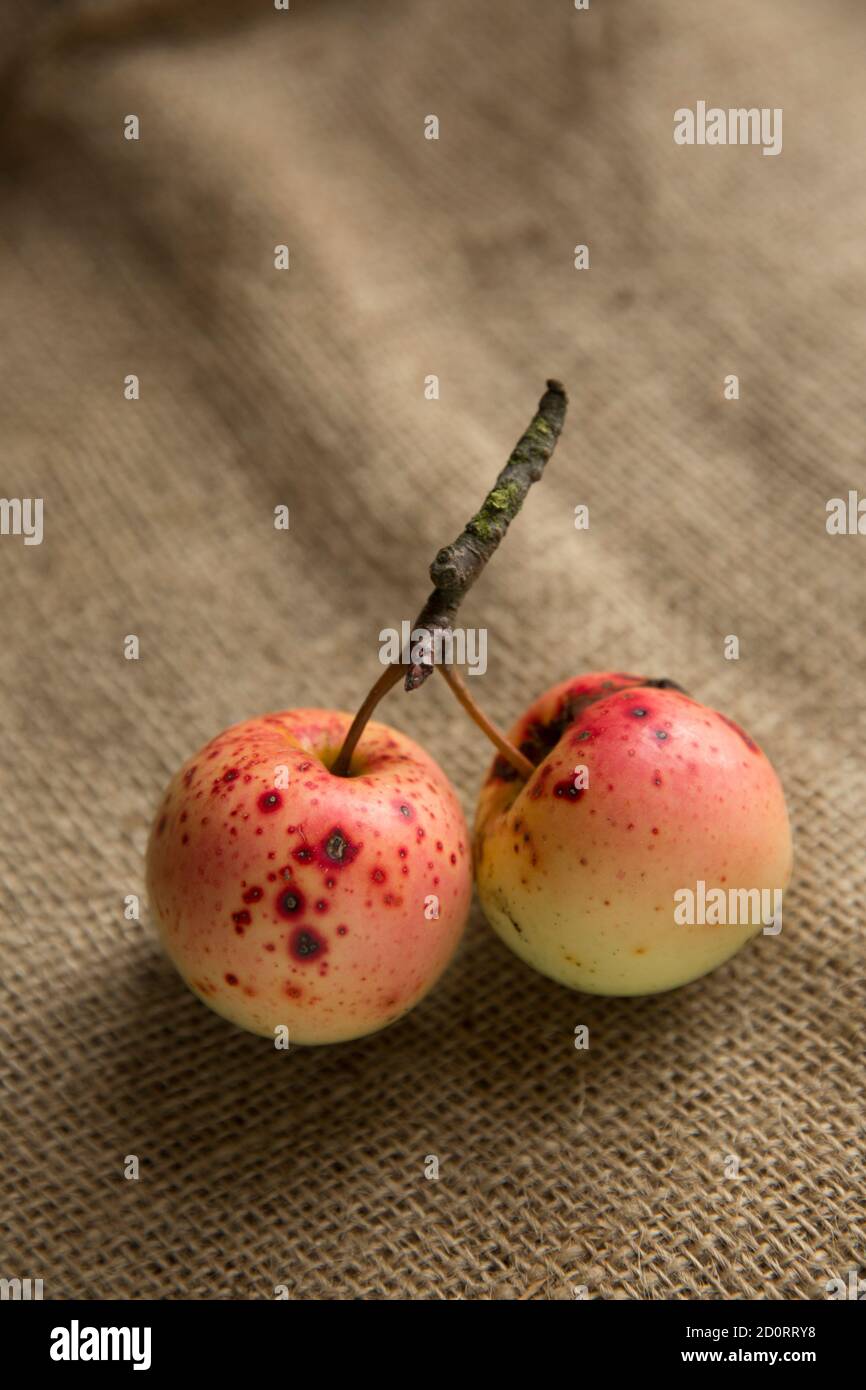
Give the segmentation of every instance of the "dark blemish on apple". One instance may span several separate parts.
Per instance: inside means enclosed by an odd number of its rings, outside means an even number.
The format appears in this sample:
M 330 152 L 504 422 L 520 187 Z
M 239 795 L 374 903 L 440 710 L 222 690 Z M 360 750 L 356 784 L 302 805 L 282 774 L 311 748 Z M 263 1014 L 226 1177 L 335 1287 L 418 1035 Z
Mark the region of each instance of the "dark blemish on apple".
M 452 852 L 450 855 L 450 861 L 452 865 L 456 865 L 457 859 L 456 853 Z
M 180 822 L 183 823 L 187 820 L 187 812 L 183 811 L 180 816 Z
M 157 827 L 157 835 L 161 835 L 165 828 L 167 821 L 167 816 L 163 815 L 160 820 Z
M 224 977 L 226 983 L 230 985 L 230 986 L 234 986 L 238 984 L 238 977 L 231 973 L 227 973 Z
M 302 863 L 310 862 L 313 858 L 313 850 L 306 846 L 303 846 L 294 852 L 294 858 L 298 861 Z
M 662 778 L 660 774 L 656 773 L 653 778 L 653 784 L 657 786 L 662 785 Z
M 372 880 L 380 883 L 385 881 L 386 877 L 385 872 L 378 866 L 372 870 L 371 877 Z
M 284 991 L 288 998 L 296 999 L 302 997 L 303 992 L 300 986 L 294 985 L 291 981 L 287 981 L 284 985 Z
M 232 913 L 232 919 L 239 928 L 250 924 L 251 920 L 251 916 L 248 910 L 244 909 Z
M 358 852 L 360 846 L 351 843 L 340 827 L 333 827 L 322 843 L 321 850 L 326 858 L 332 863 L 342 866 L 352 863 Z
M 573 780 L 564 780 L 556 783 L 553 789 L 553 796 L 575 802 L 581 798 L 585 790 L 577 787 L 576 787 Z
M 343 936 L 348 935 L 348 926 L 341 924 L 336 929 L 338 935 Z
M 420 841 L 424 838 L 425 832 L 423 828 L 419 826 L 416 831 L 416 838 Z
M 405 819 L 412 819 L 412 808 L 408 805 L 402 802 L 399 807 L 399 812 Z
M 297 960 L 305 963 L 323 954 L 327 948 L 326 940 L 316 929 L 308 926 L 295 928 L 289 940 L 289 952 Z
M 657 827 L 653 827 L 651 831 L 652 834 L 657 836 L 659 834 L 659 830 Z
M 277 896 L 276 901 L 276 908 L 279 915 L 284 918 L 290 919 L 303 911 L 305 901 L 303 896 L 296 888 L 283 888 Z
M 260 811 L 264 813 L 271 813 L 279 809 L 282 804 L 282 798 L 278 791 L 273 790 L 271 791 L 262 793 L 259 797 L 257 803 Z
M 275 952 L 276 947 L 274 943 L 265 943 L 265 950 L 272 953 Z
M 327 900 L 321 899 L 315 902 L 315 910 L 318 912 L 323 913 L 328 910 L 328 905 Z
M 524 934 L 520 926 L 509 911 L 505 908 L 505 914 L 513 927 L 519 935 L 523 936 Z
M 242 900 L 246 903 L 253 903 L 262 899 L 263 891 L 260 887 L 254 886 L 246 891 L 242 896 Z
M 182 844 L 185 845 L 189 842 L 189 835 L 185 832 L 182 837 Z
M 633 707 L 630 712 L 634 717 L 645 718 L 649 712 L 645 707 L 639 706 L 641 707 Z
M 543 795 L 546 782 L 552 771 L 550 764 L 541 769 L 535 784 L 529 794 L 531 799 L 537 800 Z
M 271 872 L 267 876 L 269 882 L 275 882 L 277 877 L 275 873 Z
M 490 775 L 490 780 L 498 780 L 506 782 L 515 781 L 518 775 L 517 771 L 509 761 L 499 755 L 494 762 Z
M 225 772 L 222 779 L 224 783 L 230 783 L 237 779 L 239 775 L 239 769 L 233 768 Z

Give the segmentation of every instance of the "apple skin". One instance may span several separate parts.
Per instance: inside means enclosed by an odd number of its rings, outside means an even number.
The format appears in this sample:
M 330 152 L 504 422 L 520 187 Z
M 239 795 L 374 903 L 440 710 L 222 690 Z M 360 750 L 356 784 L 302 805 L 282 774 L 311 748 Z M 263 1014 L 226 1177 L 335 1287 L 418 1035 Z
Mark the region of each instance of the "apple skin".
M 355 1039 L 385 1027 L 409 1011 L 436 982 L 454 953 L 466 920 L 472 890 L 470 837 L 456 794 L 438 764 L 406 736 L 377 722 L 368 724 L 352 760 L 351 775 L 337 778 L 329 770 L 352 719 L 346 712 L 300 709 L 265 715 L 228 728 L 187 761 L 170 782 L 154 821 L 146 854 L 149 899 L 165 949 L 188 986 L 216 1012 L 248 1031 L 273 1037 L 276 1026 L 288 1026 L 290 1043 L 321 1044 Z M 424 916 L 428 894 L 439 897 L 439 920 Z
M 604 672 L 562 681 L 538 698 L 508 735 L 539 766 L 526 783 L 500 758 L 493 763 L 478 799 L 474 844 L 477 888 L 487 919 L 514 953 L 545 975 L 578 991 L 608 995 L 645 995 L 671 989 L 704 975 L 733 955 L 762 925 L 677 925 L 674 892 L 703 882 L 710 888 L 785 889 L 791 877 L 791 837 L 783 790 L 773 767 L 752 739 L 725 717 L 675 690 L 641 686 L 642 677 Z M 589 785 L 578 795 L 575 791 L 575 767 L 586 766 Z

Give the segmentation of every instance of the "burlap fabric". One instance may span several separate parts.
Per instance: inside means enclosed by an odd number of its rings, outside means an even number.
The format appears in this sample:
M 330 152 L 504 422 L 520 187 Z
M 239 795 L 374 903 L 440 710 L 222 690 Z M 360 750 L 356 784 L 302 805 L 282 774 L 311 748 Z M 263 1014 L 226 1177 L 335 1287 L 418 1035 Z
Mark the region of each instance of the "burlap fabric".
M 296 1298 L 572 1298 L 577 1285 L 599 1298 L 824 1298 L 826 1280 L 864 1269 L 860 970 L 864 897 L 863 537 L 826 534 L 826 500 L 863 485 L 864 249 L 862 7 L 840 0 L 691 3 L 476 1 L 195 5 L 55 7 L 35 34 L 31 4 L 10 4 L 3 20 L 2 495 L 45 498 L 43 545 L 2 536 L 3 1180 L 1 1275 L 44 1278 L 45 1297 L 271 1298 L 280 1283 Z M 573 403 L 559 452 L 463 613 L 491 634 L 483 702 L 501 723 L 564 674 L 607 666 L 673 677 L 750 728 L 781 769 L 796 831 L 796 869 L 780 938 L 764 937 L 712 976 L 667 996 L 625 1002 L 578 996 L 541 979 L 512 957 L 475 912 L 458 958 L 435 993 L 397 1028 L 358 1044 L 285 1054 L 222 1023 L 187 992 L 159 950 L 150 920 L 124 921 L 124 896 L 141 893 L 148 818 L 172 769 L 221 727 L 255 712 L 305 703 L 354 707 L 375 675 L 378 629 L 413 616 L 427 592 L 426 564 L 475 507 L 531 414 L 547 374 L 565 380 Z M 489 750 L 436 678 L 416 695 L 391 694 L 380 715 L 432 749 L 471 808 Z M 784 152 L 674 145 L 673 110 L 697 102 L 784 108 Z M 272 528 L 278 502 L 291 508 L 289 533 Z M 128 113 L 140 116 L 140 141 L 121 138 Z M 726 374 L 740 376 L 740 401 L 723 399 Z M 141 660 L 124 660 L 125 635 L 139 635 Z M 573 269 L 575 244 L 590 246 L 590 269 Z M 140 376 L 140 401 L 123 399 L 127 374 Z M 273 269 L 278 243 L 290 246 L 290 271 Z M 740 637 L 740 661 L 724 659 L 726 635 Z M 590 506 L 590 530 L 573 528 L 578 503 Z M 440 1180 L 424 1179 L 425 1155 L 439 1156 Z M 590 1026 L 590 1050 L 572 1045 L 578 1023 Z M 440 400 L 424 400 L 427 375 L 440 376 Z M 439 141 L 423 138 L 429 114 L 440 119 Z M 134 1153 L 141 1179 L 122 1177 Z

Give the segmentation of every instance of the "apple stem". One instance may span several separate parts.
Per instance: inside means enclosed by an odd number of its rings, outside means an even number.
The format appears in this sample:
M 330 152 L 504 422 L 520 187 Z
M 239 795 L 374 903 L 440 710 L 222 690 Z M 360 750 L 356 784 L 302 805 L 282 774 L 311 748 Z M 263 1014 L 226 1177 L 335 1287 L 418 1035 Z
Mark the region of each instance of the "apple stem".
M 525 779 L 531 777 L 535 769 L 533 763 L 521 752 L 510 741 L 477 704 L 459 673 L 453 667 L 443 664 L 438 668 L 452 692 L 474 722 L 490 740 L 502 756 L 515 768 L 519 775 Z
M 400 662 L 386 666 L 366 697 L 355 716 L 337 756 L 331 766 L 331 773 L 338 776 L 348 776 L 352 756 L 363 732 L 376 707 L 384 696 L 399 680 L 404 667 Z

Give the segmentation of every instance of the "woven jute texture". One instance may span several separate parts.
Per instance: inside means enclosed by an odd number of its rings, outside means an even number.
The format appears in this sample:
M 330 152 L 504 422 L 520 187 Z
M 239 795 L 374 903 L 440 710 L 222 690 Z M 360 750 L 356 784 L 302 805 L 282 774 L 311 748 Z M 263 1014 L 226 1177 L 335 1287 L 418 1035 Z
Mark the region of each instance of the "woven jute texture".
M 2 599 L 2 1276 L 43 1278 L 46 1298 L 272 1298 L 279 1284 L 294 1298 L 571 1299 L 580 1285 L 594 1298 L 824 1298 L 826 1280 L 864 1269 L 862 1178 L 864 601 L 865 536 L 827 534 L 826 501 L 865 488 L 863 364 L 866 359 L 863 6 L 838 0 L 726 0 L 725 4 L 596 0 L 582 13 L 564 0 L 322 2 L 32 6 L 3 6 L 2 166 L 1 495 L 45 499 L 43 544 L 0 536 Z M 763 936 L 711 976 L 668 995 L 619 1002 L 572 994 L 523 967 L 474 912 L 457 958 L 434 993 L 394 1029 L 353 1045 L 284 1052 L 219 1020 L 187 991 L 160 950 L 144 898 L 143 855 L 150 815 L 172 770 L 219 729 L 251 714 L 303 704 L 354 708 L 377 673 L 378 630 L 414 616 L 429 589 L 425 567 L 474 510 L 531 414 L 548 375 L 566 382 L 572 405 L 559 450 L 461 616 L 489 630 L 489 672 L 472 686 L 505 725 L 543 688 L 577 671 L 611 667 L 673 678 L 750 729 L 779 768 L 790 803 L 797 859 L 780 937 Z M 455 781 L 469 817 L 489 750 L 437 678 L 413 695 L 392 693 L 378 715 L 425 744 Z M 783 108 L 784 148 L 676 146 L 672 113 L 697 104 Z M 141 922 L 123 918 L 128 894 L 142 895 Z M 290 506 L 290 531 L 273 529 L 277 504 Z M 139 1156 L 140 1180 L 123 1179 L 125 1156 Z M 122 138 L 127 115 L 140 117 L 140 140 Z M 139 636 L 140 660 L 123 659 L 126 635 Z M 739 376 L 740 400 L 724 399 L 726 375 Z M 141 399 L 124 400 L 124 378 L 135 373 Z M 574 269 L 575 245 L 589 246 L 589 269 Z M 574 1048 L 576 1025 L 590 1027 L 590 1049 Z M 589 530 L 574 529 L 576 505 L 589 506 Z M 439 1157 L 439 1181 L 424 1178 L 426 1155 Z

